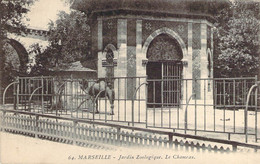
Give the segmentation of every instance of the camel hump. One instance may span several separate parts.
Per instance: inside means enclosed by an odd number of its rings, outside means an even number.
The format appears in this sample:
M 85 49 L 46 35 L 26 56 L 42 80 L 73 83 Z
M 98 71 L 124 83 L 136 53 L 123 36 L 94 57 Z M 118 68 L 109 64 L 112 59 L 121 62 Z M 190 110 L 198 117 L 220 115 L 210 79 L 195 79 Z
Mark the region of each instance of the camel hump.
M 106 82 L 105 81 L 101 81 L 99 82 L 94 84 L 93 86 L 95 90 L 104 91 L 106 88 Z
M 104 78 L 99 78 L 99 80 L 98 78 L 96 82 L 99 83 L 102 81 L 104 81 L 105 83 L 106 79 Z

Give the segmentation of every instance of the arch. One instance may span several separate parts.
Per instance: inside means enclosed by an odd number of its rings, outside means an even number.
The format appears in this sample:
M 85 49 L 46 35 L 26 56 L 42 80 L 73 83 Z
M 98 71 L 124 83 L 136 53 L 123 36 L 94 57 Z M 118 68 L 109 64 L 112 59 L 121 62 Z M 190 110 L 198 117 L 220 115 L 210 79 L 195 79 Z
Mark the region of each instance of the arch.
M 181 37 L 174 31 L 166 27 L 165 27 L 158 29 L 155 31 L 148 37 L 144 43 L 142 50 L 142 59 L 147 59 L 146 56 L 148 49 L 149 45 L 150 45 L 154 38 L 161 34 L 167 34 L 171 37 L 175 39 L 176 39 L 176 40 L 179 44 L 181 48 L 183 56 L 183 59 L 181 60 L 187 60 L 187 49 L 185 44 Z
M 119 54 L 116 48 L 113 44 L 107 44 L 102 53 L 101 60 L 106 60 L 106 55 L 109 50 L 110 50 L 112 51 L 114 56 L 114 60 L 117 60 L 119 56 Z M 117 77 L 118 75 L 118 70 L 116 65 L 113 69 L 114 75 L 114 77 Z M 106 76 L 105 74 L 107 68 L 106 68 L 104 73 L 105 73 L 104 75 L 102 72 L 102 75 Z
M 9 44 L 10 46 L 14 48 L 14 49 L 18 55 L 20 63 L 20 69 L 23 69 L 29 61 L 29 58 L 28 53 L 24 46 L 19 42 L 13 39 L 8 39 L 4 40 L 5 45 L 6 44 Z
M 179 45 L 175 39 L 171 37 L 167 34 L 160 34 L 155 38 L 153 39 L 148 48 L 146 56 L 149 62 L 150 61 L 172 61 L 176 60 L 181 61 L 183 57 L 182 51 Z
M 117 59 L 118 57 L 118 52 L 116 48 L 113 44 L 108 44 L 104 49 L 102 53 L 103 53 L 103 57 L 108 51 L 108 50 L 112 50 L 114 54 L 114 58 Z
M 10 74 L 6 74 L 5 71 L 7 71 L 11 69 L 15 69 L 15 71 L 18 71 L 14 74 L 11 75 L 17 75 L 16 73 L 20 73 L 18 75 L 20 75 L 24 74 L 27 69 L 26 65 L 27 65 L 29 58 L 28 59 L 28 54 L 26 50 L 22 44 L 16 40 L 12 39 L 5 38 L 2 42 L 3 42 L 3 50 L 1 51 L 5 51 L 5 53 L 1 53 L 0 56 L 0 81 L 0 98 L 2 95 L 2 87 L 4 88 L 10 83 L 11 83 Z M 8 98 L 9 97 L 13 97 L 13 93 L 11 88 L 10 90 L 7 91 Z M 7 66 L 13 66 L 15 67 L 4 68 L 4 65 L 7 64 Z M 11 100 L 10 102 L 14 100 L 10 99 Z M 1 104 L 1 99 L 0 102 Z
M 163 27 L 153 32 L 146 40 L 143 46 L 142 52 L 143 58 L 148 61 L 145 71 L 148 79 L 167 79 L 173 76 L 177 79 L 182 79 L 185 72 L 181 63 L 180 65 L 180 61 L 187 60 L 187 51 L 186 46 L 184 42 L 178 34 L 169 28 Z M 157 102 L 159 107 L 161 103 L 165 103 L 170 105 L 168 106 L 180 106 L 181 102 L 180 101 L 183 93 L 182 89 L 181 84 L 176 81 L 170 81 L 166 83 L 155 84 L 157 83 L 152 84 L 148 84 L 148 102 L 152 103 L 153 102 Z M 163 36 L 166 35 L 172 42 L 167 46 L 174 45 L 178 45 L 173 49 L 178 52 L 170 55 L 175 55 L 171 57 L 167 56 L 162 57 L 162 60 L 159 59 L 160 53 L 154 57 L 155 61 L 149 61 L 147 57 L 150 45 L 153 45 L 153 41 L 158 41 L 155 39 L 161 35 Z M 171 93 L 172 96 L 166 95 L 163 93 Z M 167 61 L 165 62 L 161 60 Z M 168 49 L 163 49 L 166 50 Z

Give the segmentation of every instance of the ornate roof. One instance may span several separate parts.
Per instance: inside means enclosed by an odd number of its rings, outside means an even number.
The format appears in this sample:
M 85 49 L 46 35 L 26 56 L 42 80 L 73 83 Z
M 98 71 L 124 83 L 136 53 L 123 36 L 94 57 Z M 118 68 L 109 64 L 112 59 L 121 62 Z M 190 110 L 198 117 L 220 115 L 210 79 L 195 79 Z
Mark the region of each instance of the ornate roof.
M 115 15 L 116 14 L 125 14 L 123 13 L 130 14 L 128 13 L 135 14 L 156 14 L 157 16 L 161 14 L 168 16 L 188 17 L 205 16 L 209 17 L 215 14 L 218 9 L 223 7 L 223 5 L 227 5 L 229 1 L 227 0 L 75 0 L 71 8 L 85 12 L 88 14 L 110 15 L 111 14 Z

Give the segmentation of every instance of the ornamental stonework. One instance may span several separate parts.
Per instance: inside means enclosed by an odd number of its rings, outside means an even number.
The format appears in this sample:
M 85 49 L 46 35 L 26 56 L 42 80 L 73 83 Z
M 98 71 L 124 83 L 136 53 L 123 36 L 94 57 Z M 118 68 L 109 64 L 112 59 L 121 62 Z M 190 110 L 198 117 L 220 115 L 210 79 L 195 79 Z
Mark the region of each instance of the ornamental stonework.
M 116 47 L 117 43 L 117 19 L 106 19 L 108 20 L 103 20 L 102 30 L 103 36 L 103 49 L 104 49 L 106 45 L 111 44 L 115 45 Z
M 136 50 L 135 46 L 128 46 L 127 49 L 127 77 L 134 77 L 136 76 Z M 133 79 L 129 78 L 128 80 L 127 78 L 127 86 L 130 86 L 128 87 L 127 88 L 127 98 L 132 99 L 133 95 L 133 91 L 135 90 L 131 89 L 136 87 L 136 79 L 134 78 Z
M 127 45 L 130 46 L 136 46 L 136 19 L 129 19 L 131 20 L 127 20 Z
M 193 50 L 192 57 L 192 62 L 193 60 L 192 67 L 192 77 L 193 79 L 197 78 L 195 79 L 200 79 L 201 77 L 201 65 L 200 54 L 200 50 L 196 49 L 198 50 Z M 193 80 L 193 85 L 192 85 L 193 87 L 192 92 L 196 94 L 196 98 L 199 99 L 200 99 L 201 95 L 201 91 L 200 93 L 201 87 L 201 80 Z
M 192 48 L 195 49 L 201 49 L 201 28 L 200 23 L 193 23 L 192 28 Z
M 165 34 L 160 34 L 162 35 L 157 36 L 151 43 L 148 49 L 147 57 L 149 61 L 156 61 L 179 60 L 183 59 L 182 54 L 180 47 L 176 41 Z
M 142 43 L 143 45 L 144 43 L 149 36 L 150 35 L 155 31 L 161 28 L 165 27 L 170 29 L 177 33 L 182 39 L 187 47 L 188 41 L 188 23 L 182 22 L 165 21 L 153 20 L 143 20 L 142 27 L 142 36 L 143 34 Z

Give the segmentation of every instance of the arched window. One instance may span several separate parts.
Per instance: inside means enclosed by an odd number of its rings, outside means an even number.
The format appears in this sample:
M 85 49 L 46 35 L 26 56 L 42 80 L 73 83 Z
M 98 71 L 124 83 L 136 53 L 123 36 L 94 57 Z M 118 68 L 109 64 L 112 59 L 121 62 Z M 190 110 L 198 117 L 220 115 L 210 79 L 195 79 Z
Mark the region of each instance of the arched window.
M 152 41 L 148 48 L 148 50 L 147 57 L 149 61 L 178 61 L 182 60 L 183 56 L 181 49 L 177 41 L 166 34 L 160 34 Z
M 109 80 L 110 79 L 114 77 L 114 63 L 113 65 L 114 59 L 114 54 L 112 50 L 111 49 L 107 49 L 109 50 L 106 52 L 106 61 L 108 66 L 106 68 L 106 76 Z

